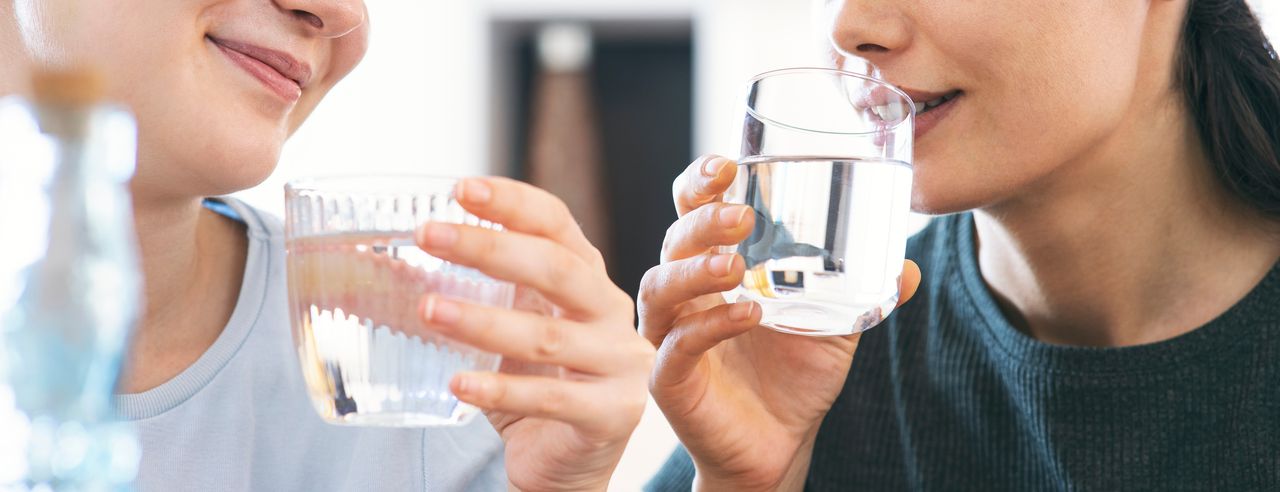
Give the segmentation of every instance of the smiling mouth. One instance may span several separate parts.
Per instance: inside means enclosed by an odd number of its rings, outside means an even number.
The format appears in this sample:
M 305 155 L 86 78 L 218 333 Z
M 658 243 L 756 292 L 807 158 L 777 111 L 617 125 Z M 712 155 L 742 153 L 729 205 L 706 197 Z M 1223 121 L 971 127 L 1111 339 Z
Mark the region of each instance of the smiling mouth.
M 963 91 L 958 90 L 954 90 L 942 96 L 932 100 L 924 102 L 919 102 L 915 103 L 915 108 L 918 116 L 919 115 L 925 114 L 947 103 L 963 94 Z
M 244 43 L 206 36 L 206 40 L 211 43 L 234 64 L 255 78 L 268 90 L 290 104 L 296 103 L 300 99 L 302 90 L 310 76 L 310 69 L 304 64 L 299 63 L 284 53 Z

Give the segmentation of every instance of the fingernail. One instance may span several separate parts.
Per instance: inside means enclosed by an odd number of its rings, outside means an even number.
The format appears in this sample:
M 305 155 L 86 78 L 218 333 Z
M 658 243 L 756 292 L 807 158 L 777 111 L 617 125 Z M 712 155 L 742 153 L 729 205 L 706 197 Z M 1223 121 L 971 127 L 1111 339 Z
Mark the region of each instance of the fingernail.
M 424 247 L 431 248 L 446 248 L 453 245 L 457 239 L 457 232 L 452 225 L 437 223 L 429 223 L 422 226 L 421 242 Z
M 462 179 L 455 188 L 455 198 L 460 202 L 465 202 L 475 204 L 482 204 L 486 203 L 491 199 L 492 193 L 491 187 L 481 179 L 476 178 Z
M 429 322 L 442 325 L 452 325 L 457 323 L 461 317 L 461 306 L 454 302 L 439 297 L 435 295 L 431 295 L 427 300 L 423 310 L 424 319 Z
M 709 177 L 716 177 L 729 161 L 723 158 L 713 158 L 704 163 L 701 170 L 703 175 Z
M 749 319 L 754 309 L 755 302 L 739 302 L 732 306 L 729 311 L 729 318 L 733 321 L 744 321 Z
M 712 274 L 718 277 L 723 277 L 729 275 L 731 271 L 733 261 L 736 255 L 730 254 L 723 254 L 712 257 L 709 262 L 709 269 Z
M 718 212 L 718 219 L 721 225 L 726 228 L 737 228 L 743 221 L 750 208 L 743 205 L 727 206 Z

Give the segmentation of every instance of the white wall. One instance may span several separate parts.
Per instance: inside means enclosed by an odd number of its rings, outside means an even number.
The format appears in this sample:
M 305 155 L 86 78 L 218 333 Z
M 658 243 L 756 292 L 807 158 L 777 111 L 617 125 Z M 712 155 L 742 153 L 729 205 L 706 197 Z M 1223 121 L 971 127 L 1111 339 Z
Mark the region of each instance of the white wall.
M 279 168 L 265 183 L 239 195 L 259 207 L 279 213 L 282 209 L 283 183 L 296 177 L 363 172 L 418 172 L 445 175 L 481 174 L 487 171 L 483 111 L 485 104 L 483 62 L 485 55 L 483 19 L 477 1 L 443 1 L 367 0 L 372 26 L 370 48 L 364 61 L 336 87 L 286 147 Z
M 1248 0 L 1255 12 L 1260 18 L 1274 47 L 1276 43 L 1280 42 L 1280 1 L 1276 0 Z
M 696 153 L 714 153 L 737 157 L 741 127 L 741 105 L 746 89 L 745 82 L 754 75 L 773 69 L 798 66 L 819 66 L 824 64 L 823 37 L 815 27 L 808 1 L 794 0 L 703 0 L 701 4 L 695 26 L 696 32 L 695 147 Z

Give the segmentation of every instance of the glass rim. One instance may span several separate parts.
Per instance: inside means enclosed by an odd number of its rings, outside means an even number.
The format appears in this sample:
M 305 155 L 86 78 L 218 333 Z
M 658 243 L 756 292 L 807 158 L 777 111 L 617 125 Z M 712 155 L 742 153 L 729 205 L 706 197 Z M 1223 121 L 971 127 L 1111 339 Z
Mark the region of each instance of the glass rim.
M 746 112 L 753 117 L 757 119 L 779 127 L 806 132 L 833 135 L 857 136 L 878 134 L 895 130 L 909 119 L 913 120 L 916 116 L 917 110 L 913 100 L 906 93 L 896 86 L 882 79 L 835 68 L 821 67 L 793 67 L 772 70 L 760 73 L 750 78 L 747 82 L 748 91 L 759 82 L 772 77 L 800 73 L 825 73 L 854 78 L 873 83 L 886 88 L 903 99 L 909 107 L 906 115 L 885 128 L 870 131 L 850 132 L 812 129 L 785 123 L 761 114 L 749 104 L 745 104 Z
M 427 194 L 452 193 L 454 186 L 464 177 L 455 177 L 427 174 L 405 173 L 341 174 L 296 178 L 287 182 L 284 186 L 286 193 L 351 193 L 375 195 L 396 194 Z

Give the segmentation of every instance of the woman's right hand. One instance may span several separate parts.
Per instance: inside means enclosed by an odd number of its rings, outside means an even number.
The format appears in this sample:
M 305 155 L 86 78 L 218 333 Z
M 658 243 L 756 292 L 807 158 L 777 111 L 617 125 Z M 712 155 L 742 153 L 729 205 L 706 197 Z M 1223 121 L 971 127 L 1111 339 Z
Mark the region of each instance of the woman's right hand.
M 860 336 L 811 337 L 783 334 L 759 325 L 762 310 L 753 302 L 726 304 L 719 293 L 734 288 L 744 276 L 745 264 L 740 256 L 717 254 L 719 246 L 738 244 L 751 233 L 755 215 L 748 206 L 721 204 L 720 197 L 736 178 L 737 164 L 720 156 L 704 156 L 690 165 L 676 181 L 672 190 L 679 218 L 669 229 L 663 244 L 661 264 L 645 274 L 639 297 L 640 331 L 658 350 L 657 364 L 650 382 L 651 393 L 688 451 L 697 469 L 695 488 L 735 490 L 798 489 L 803 486 L 817 429 L 842 389 Z M 901 281 L 901 304 L 913 294 L 920 280 L 919 268 L 908 260 Z

